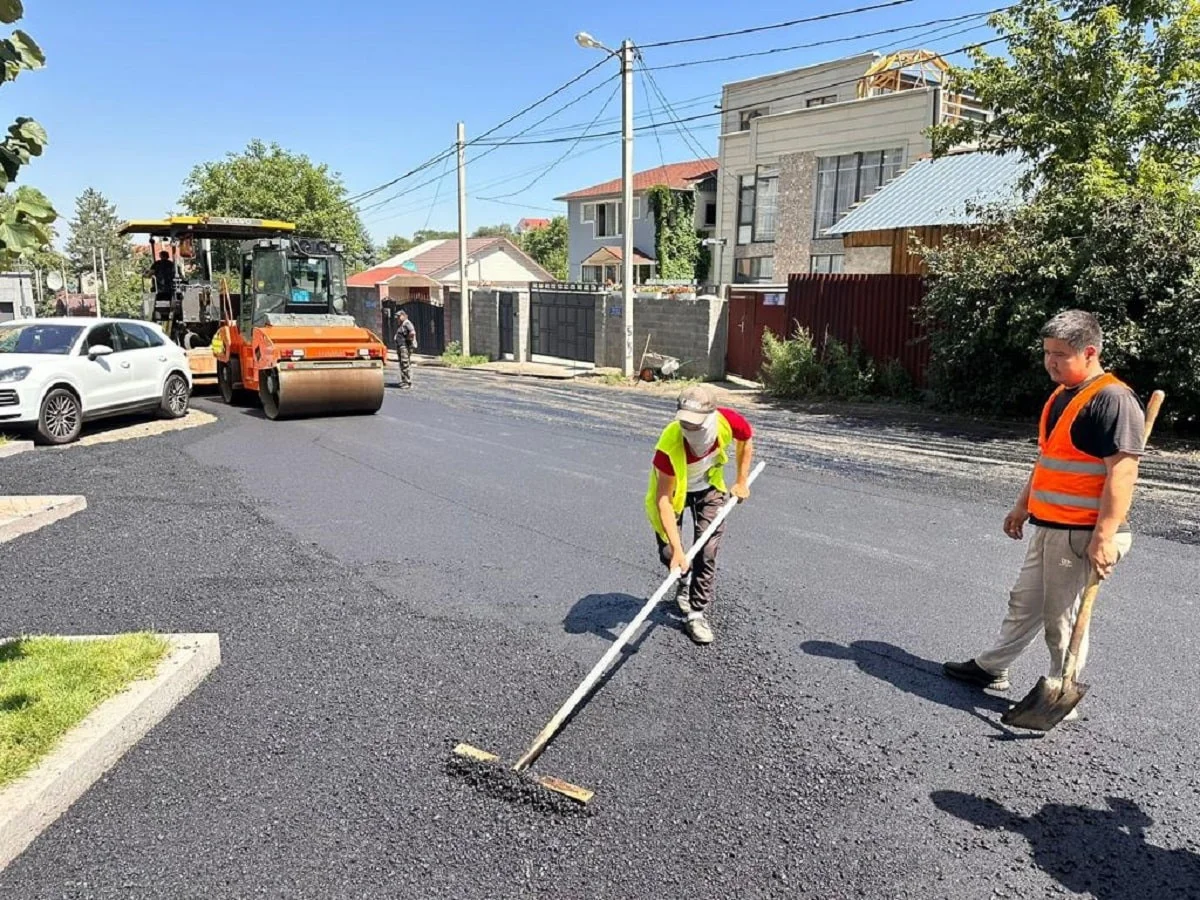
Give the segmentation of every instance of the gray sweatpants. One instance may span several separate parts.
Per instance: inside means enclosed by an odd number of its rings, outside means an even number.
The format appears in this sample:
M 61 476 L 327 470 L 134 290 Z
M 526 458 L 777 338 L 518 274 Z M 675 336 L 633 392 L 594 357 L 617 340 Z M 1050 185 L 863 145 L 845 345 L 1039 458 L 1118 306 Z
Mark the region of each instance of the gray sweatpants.
M 976 664 L 993 675 L 1006 675 L 1010 666 L 1043 629 L 1050 656 L 1049 676 L 1062 677 L 1065 657 L 1079 604 L 1089 576 L 1090 566 L 1086 551 L 1092 535 L 1092 529 L 1056 529 L 1035 527 L 1021 571 L 1010 595 L 1008 611 L 993 649 L 975 657 Z M 1131 548 L 1132 535 L 1126 532 L 1115 536 L 1119 562 Z M 1082 671 L 1087 658 L 1088 636 L 1085 632 L 1080 648 L 1078 671 Z

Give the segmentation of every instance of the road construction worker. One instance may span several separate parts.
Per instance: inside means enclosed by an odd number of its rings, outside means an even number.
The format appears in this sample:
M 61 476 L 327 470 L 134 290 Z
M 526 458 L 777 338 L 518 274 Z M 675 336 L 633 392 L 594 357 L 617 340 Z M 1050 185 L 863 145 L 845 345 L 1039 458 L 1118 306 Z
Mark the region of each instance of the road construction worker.
M 1009 667 L 1043 629 L 1050 656 L 1049 677 L 1061 678 L 1075 617 L 1092 568 L 1105 580 L 1130 549 L 1132 538 L 1126 517 L 1130 507 L 1144 441 L 1145 412 L 1135 393 L 1101 365 L 1102 330 L 1092 313 L 1070 309 L 1053 317 L 1042 329 L 1044 365 L 1052 381 L 1058 385 L 1045 404 L 1039 426 L 1039 455 L 1030 477 L 1003 523 L 1004 534 L 1017 541 L 1023 538 L 1026 521 L 1034 526 L 1022 569 L 1011 592 L 1007 612 L 993 647 L 966 662 L 944 662 L 945 675 L 980 687 L 1003 691 L 1009 688 Z M 1078 670 L 1082 670 L 1087 654 L 1087 635 L 1080 647 Z
M 712 390 L 703 384 L 686 388 L 678 397 L 675 420 L 663 429 L 655 450 L 645 502 L 646 514 L 656 534 L 659 557 L 669 571 L 677 569 L 684 573 L 677 586 L 676 601 L 680 613 L 685 617 L 684 629 L 696 644 L 711 644 L 714 635 L 706 615 L 714 597 L 716 559 L 724 529 L 723 522 L 688 567 L 680 531 L 685 509 L 691 511 L 695 539 L 699 538 L 718 513 L 731 494 L 743 502 L 749 497 L 748 479 L 753 457 L 753 430 L 747 421 L 733 409 L 717 408 Z M 731 493 L 727 488 L 723 473 L 730 444 L 736 445 L 737 476 Z
M 175 304 L 175 290 L 176 268 L 174 263 L 171 259 L 170 253 L 164 250 L 160 252 L 159 259 L 152 264 L 152 272 L 155 283 L 155 302 L 154 319 L 160 321 L 167 321 Z
M 417 347 L 417 333 L 405 310 L 399 310 L 397 314 L 397 327 L 395 333 L 395 341 L 401 377 L 400 387 L 406 389 L 412 388 L 411 373 L 411 355 Z

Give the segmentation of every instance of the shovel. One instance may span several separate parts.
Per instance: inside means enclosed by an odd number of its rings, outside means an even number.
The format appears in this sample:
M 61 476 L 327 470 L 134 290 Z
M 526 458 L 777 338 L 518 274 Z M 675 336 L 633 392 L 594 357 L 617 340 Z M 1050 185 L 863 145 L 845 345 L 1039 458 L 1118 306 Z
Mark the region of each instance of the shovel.
M 1080 647 L 1089 625 L 1093 607 L 1101 583 L 1097 570 L 1092 566 L 1072 632 L 1066 656 L 1062 678 L 1041 677 L 1033 689 L 1018 703 L 1001 716 L 1001 723 L 1013 727 L 1048 732 L 1063 720 L 1079 703 L 1089 689 L 1088 685 L 1076 680 Z M 1147 405 L 1144 444 L 1147 442 L 1165 395 L 1162 390 L 1153 393 Z

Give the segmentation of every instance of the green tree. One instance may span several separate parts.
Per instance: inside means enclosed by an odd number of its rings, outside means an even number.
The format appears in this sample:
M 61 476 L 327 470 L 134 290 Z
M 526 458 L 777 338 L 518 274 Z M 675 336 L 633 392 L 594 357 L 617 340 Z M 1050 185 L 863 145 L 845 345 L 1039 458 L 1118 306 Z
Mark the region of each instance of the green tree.
M 413 246 L 427 241 L 434 240 L 457 239 L 458 235 L 458 231 L 450 231 L 431 229 L 424 229 L 414 232 L 412 239 Z
M 347 192 L 340 176 L 324 164 L 313 163 L 307 156 L 286 151 L 277 144 L 253 139 L 241 153 L 228 153 L 224 160 L 203 163 L 194 167 L 185 181 L 180 203 L 190 214 L 279 219 L 294 222 L 298 232 L 341 242 L 345 248 L 347 267 L 352 271 L 367 263 L 372 251 L 367 232 L 357 212 L 347 201 Z M 221 269 L 236 269 L 230 247 L 214 245 L 214 264 Z
M 58 216 L 47 198 L 34 188 L 24 186 L 10 196 L 12 202 L 6 204 L 0 217 L 0 266 L 6 269 L 17 259 L 42 250 L 50 244 L 53 236 L 51 226 Z M 43 127 L 30 117 L 19 117 L 9 126 L 7 136 L 0 143 L 0 191 L 6 194 L 17 178 L 20 169 L 34 157 L 41 155 L 48 139 Z M 43 51 L 27 33 L 18 29 L 0 43 L 0 83 L 14 81 L 22 72 L 42 68 L 46 62 Z M 22 0 L 0 0 L 0 22 L 11 25 L 24 16 Z
M 99 265 L 100 253 L 103 249 L 105 267 L 110 271 L 125 271 L 130 267 L 132 251 L 129 239 L 118 234 L 121 222 L 114 205 L 98 191 L 89 187 L 76 199 L 75 216 L 69 223 L 69 233 L 65 248 L 69 271 L 75 274 L 93 271 L 93 252 L 95 252 L 95 265 Z
M 568 227 L 566 217 L 559 216 L 552 219 L 547 227 L 528 231 L 521 236 L 520 243 L 521 249 L 559 280 L 566 280 L 568 275 Z
M 382 250 L 384 258 L 390 258 L 411 249 L 415 245 L 414 241 L 406 237 L 399 235 L 395 235 L 387 239 Z
M 475 230 L 471 237 L 475 238 L 496 237 L 504 237 L 514 241 L 516 236 L 512 226 L 508 224 L 481 226 Z
M 951 89 L 970 92 L 996 114 L 989 122 L 969 120 L 932 129 L 936 155 L 958 144 L 975 142 L 998 151 L 1018 151 L 1033 162 L 1025 187 L 1067 194 L 1110 194 L 1134 186 L 1154 194 L 1189 186 L 1200 174 L 1200 0 L 1121 0 L 1102 6 L 1091 0 L 1025 0 L 988 21 L 1007 38 L 1007 55 L 994 57 L 981 48 L 971 52 L 974 66 L 951 71 Z

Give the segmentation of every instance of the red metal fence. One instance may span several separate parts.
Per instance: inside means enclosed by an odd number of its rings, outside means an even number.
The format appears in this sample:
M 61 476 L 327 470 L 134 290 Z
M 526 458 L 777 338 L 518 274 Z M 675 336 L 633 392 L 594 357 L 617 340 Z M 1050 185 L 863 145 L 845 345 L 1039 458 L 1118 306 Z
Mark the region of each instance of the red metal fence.
M 793 275 L 789 277 L 786 311 L 789 337 L 797 323 L 810 331 L 818 347 L 823 346 L 828 335 L 851 347 L 857 339 L 866 354 L 879 363 L 897 359 L 919 386 L 924 386 L 930 354 L 926 330 L 915 316 L 925 294 L 924 278 L 917 275 L 874 275 L 836 274 L 832 275 Z

